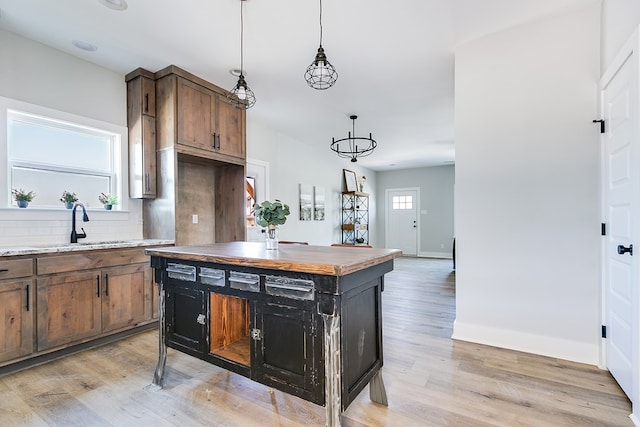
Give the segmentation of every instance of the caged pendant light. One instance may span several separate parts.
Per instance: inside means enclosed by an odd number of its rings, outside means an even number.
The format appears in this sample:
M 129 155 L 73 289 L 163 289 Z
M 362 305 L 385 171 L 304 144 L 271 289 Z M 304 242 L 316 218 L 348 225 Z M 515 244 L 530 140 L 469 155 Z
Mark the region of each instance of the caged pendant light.
M 241 56 L 241 66 L 238 81 L 232 90 L 227 94 L 227 98 L 233 106 L 239 109 L 246 109 L 250 108 L 255 104 L 256 100 L 254 93 L 248 86 L 245 80 L 243 72 L 244 72 L 243 65 L 243 37 L 244 33 L 243 12 L 243 2 L 247 0 L 240 0 L 240 6 L 241 10 L 240 14 L 241 20 L 241 50 L 240 48 Z
M 357 137 L 355 133 L 355 119 L 357 119 L 357 115 L 351 115 L 350 118 L 352 121 L 352 132 L 348 132 L 348 137 L 337 140 L 333 138 L 330 148 L 342 158 L 350 158 L 350 161 L 356 163 L 358 157 L 364 157 L 370 155 L 377 146 L 377 142 L 372 139 L 372 134 L 370 133 L 368 138 L 364 137 Z
M 320 44 L 315 59 L 307 69 L 305 73 L 305 79 L 310 87 L 319 90 L 324 90 L 333 86 L 338 78 L 338 74 L 333 66 L 328 61 L 322 45 L 322 0 L 320 0 Z

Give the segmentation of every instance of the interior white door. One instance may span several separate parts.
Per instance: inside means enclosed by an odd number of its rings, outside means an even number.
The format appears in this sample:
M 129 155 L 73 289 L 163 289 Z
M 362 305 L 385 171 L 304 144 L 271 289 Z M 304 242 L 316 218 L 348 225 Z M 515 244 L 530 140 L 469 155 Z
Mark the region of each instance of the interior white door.
M 638 301 L 640 242 L 638 235 L 639 196 L 640 186 L 640 166 L 638 132 L 638 86 L 637 53 L 633 50 L 630 55 L 625 55 L 606 73 L 601 83 L 602 116 L 605 120 L 606 130 L 602 137 L 603 161 L 603 196 L 606 231 L 603 255 L 603 263 L 605 320 L 607 329 L 606 346 L 607 367 L 627 395 L 634 401 L 637 391 L 638 347 L 639 324 L 638 319 Z
M 418 207 L 418 189 L 395 189 L 386 191 L 386 205 L 385 246 L 389 248 L 394 248 L 402 250 L 403 255 L 417 255 L 418 249 L 417 239 L 418 233 L 417 211 Z

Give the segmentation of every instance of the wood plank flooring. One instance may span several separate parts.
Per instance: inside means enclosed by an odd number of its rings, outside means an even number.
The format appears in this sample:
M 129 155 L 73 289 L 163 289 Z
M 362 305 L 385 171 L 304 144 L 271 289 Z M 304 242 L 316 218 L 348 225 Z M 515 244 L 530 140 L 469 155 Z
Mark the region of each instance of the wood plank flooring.
M 628 417 L 631 410 L 630 404 L 608 372 L 586 365 L 458 341 L 450 340 L 455 312 L 455 275 L 448 260 L 396 259 L 396 269 L 387 276 L 383 298 L 385 364 L 382 371 L 390 407 L 371 403 L 366 388 L 343 414 L 343 425 L 347 427 L 380 426 L 633 426 Z M 169 350 L 164 390 L 145 391 L 153 376 L 157 354 L 157 332 L 149 331 L 133 337 L 0 378 L 0 426 L 219 426 L 234 427 L 257 426 L 324 426 L 324 408 L 261 385 L 186 355 Z

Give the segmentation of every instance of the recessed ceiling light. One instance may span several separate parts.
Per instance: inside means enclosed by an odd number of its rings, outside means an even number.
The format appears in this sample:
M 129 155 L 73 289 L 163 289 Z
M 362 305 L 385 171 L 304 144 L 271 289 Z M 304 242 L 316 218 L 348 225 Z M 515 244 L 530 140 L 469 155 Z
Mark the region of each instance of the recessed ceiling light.
M 82 50 L 90 52 L 96 51 L 98 48 L 94 45 L 88 42 L 80 40 L 72 40 L 72 44 L 76 47 Z
M 98 0 L 101 4 L 111 9 L 121 11 L 127 9 L 128 6 L 125 0 Z

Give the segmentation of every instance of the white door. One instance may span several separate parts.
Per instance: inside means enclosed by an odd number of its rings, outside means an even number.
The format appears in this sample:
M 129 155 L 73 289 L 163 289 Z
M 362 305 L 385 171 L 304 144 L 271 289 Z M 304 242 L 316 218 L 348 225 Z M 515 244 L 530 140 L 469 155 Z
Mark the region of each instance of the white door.
M 417 255 L 418 251 L 417 239 L 418 233 L 417 213 L 418 205 L 418 189 L 390 189 L 386 191 L 386 205 L 385 246 L 388 248 L 402 249 L 403 255 Z
M 618 58 L 610 70 L 605 73 L 601 82 L 602 117 L 605 121 L 606 131 L 602 136 L 603 164 L 602 181 L 605 223 L 607 228 L 603 250 L 604 314 L 607 330 L 606 343 L 606 366 L 632 401 L 637 401 L 638 367 L 638 344 L 639 268 L 640 246 L 638 222 L 640 194 L 640 166 L 638 132 L 638 84 L 637 53 L 633 49 Z

